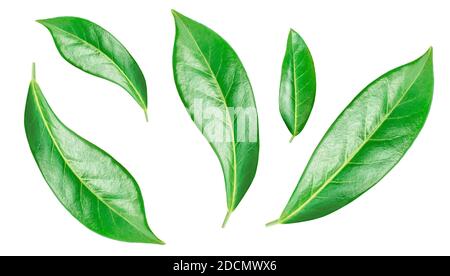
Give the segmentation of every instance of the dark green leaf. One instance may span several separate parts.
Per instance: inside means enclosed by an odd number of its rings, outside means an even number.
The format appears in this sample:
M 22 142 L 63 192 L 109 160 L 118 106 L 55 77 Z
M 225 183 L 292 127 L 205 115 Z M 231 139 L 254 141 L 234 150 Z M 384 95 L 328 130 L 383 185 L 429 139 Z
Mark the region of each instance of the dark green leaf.
M 127 170 L 108 154 L 93 144 L 85 140 L 69 129 L 58 119 L 49 106 L 36 81 L 33 72 L 33 79 L 30 83 L 25 112 L 25 129 L 31 151 L 44 178 L 58 199 L 72 215 L 88 228 L 104 236 L 121 241 L 163 244 L 163 242 L 154 235 L 148 226 L 145 214 L 143 200 L 137 183 Z
M 281 115 L 285 123 L 292 135 L 291 141 L 302 131 L 306 124 L 312 110 L 314 104 L 316 89 L 316 81 L 315 70 L 312 56 L 306 44 L 299 34 L 292 29 L 289 34 L 285 56 L 283 61 L 279 100 L 279 107 Z
M 325 135 L 313 154 L 291 198 L 279 219 L 271 224 L 300 222 L 320 218 L 341 208 L 354 200 L 376 184 L 398 163 L 413 143 L 424 125 L 431 105 L 434 84 L 432 54 L 432 48 L 420 58 L 410 63 L 390 71 L 376 80 L 364 89 L 347 107 L 333 124 Z
M 37 21 L 46 27 L 52 35 L 57 48 L 63 58 L 76 67 L 90 74 L 110 81 L 117 84 L 126 90 L 136 101 L 144 111 L 147 119 L 147 91 L 146 82 L 143 73 L 134 59 L 126 49 L 114 36 L 104 29 L 96 24 L 85 19 L 73 17 L 59 17 L 50 19 L 42 20 Z
M 178 13 L 173 10 L 176 26 L 176 34 L 173 58 L 173 66 L 176 85 L 181 99 L 192 118 L 209 142 L 217 156 L 221 164 L 225 179 L 228 211 L 224 224 L 240 202 L 251 185 L 256 172 L 259 153 L 259 139 L 258 120 L 254 97 L 248 77 L 244 68 L 237 55 L 227 42 L 212 30 Z

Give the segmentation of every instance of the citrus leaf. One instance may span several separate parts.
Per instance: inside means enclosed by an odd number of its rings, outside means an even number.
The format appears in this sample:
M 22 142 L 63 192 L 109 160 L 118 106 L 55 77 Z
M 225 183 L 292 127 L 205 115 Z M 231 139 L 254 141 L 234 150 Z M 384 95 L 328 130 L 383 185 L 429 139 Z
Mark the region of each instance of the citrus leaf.
M 59 17 L 49 19 L 36 21 L 48 29 L 53 37 L 57 49 L 63 58 L 71 64 L 80 69 L 90 74 L 110 81 L 117 84 L 123 88 L 131 95 L 144 111 L 147 119 L 147 91 L 146 82 L 143 74 L 137 63 L 124 46 L 110 33 L 98 25 L 85 19 L 74 17 Z
M 282 70 L 279 99 L 279 107 L 281 115 L 285 123 L 292 135 L 290 142 L 304 129 L 313 107 L 315 98 L 316 88 L 316 81 L 315 70 L 312 56 L 306 44 L 299 34 L 292 29 L 289 34 Z
M 173 57 L 173 66 L 175 81 L 179 95 L 189 114 L 208 141 L 219 159 L 224 174 L 226 190 L 228 211 L 223 225 L 224 227 L 230 215 L 238 205 L 248 190 L 254 178 L 257 168 L 259 152 L 259 141 L 258 118 L 252 88 L 246 72 L 237 55 L 228 43 L 216 33 L 207 27 L 173 11 L 176 27 L 176 33 Z
M 107 153 L 79 136 L 64 125 L 52 111 L 36 81 L 33 68 L 33 78 L 30 84 L 27 99 L 25 113 L 25 126 L 26 134 L 31 151 L 38 166 L 44 178 L 55 195 L 68 211 L 85 226 L 93 231 L 106 237 L 121 241 L 164 244 L 153 233 L 148 226 L 145 213 L 143 200 L 137 183 L 127 170 Z

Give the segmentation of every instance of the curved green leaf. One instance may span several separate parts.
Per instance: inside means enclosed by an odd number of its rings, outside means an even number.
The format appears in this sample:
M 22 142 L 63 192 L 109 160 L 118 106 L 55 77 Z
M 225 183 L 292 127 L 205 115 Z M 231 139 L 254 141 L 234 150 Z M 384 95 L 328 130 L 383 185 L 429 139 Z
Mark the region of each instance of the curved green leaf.
M 44 178 L 58 199 L 72 215 L 88 228 L 104 236 L 121 241 L 164 244 L 152 232 L 148 226 L 145 214 L 143 200 L 137 183 L 127 170 L 108 154 L 96 146 L 85 140 L 69 129 L 58 119 L 49 106 L 36 81 L 33 72 L 33 79 L 30 83 L 25 112 L 25 129 L 31 151 Z
M 285 123 L 292 135 L 291 141 L 302 131 L 306 124 L 312 110 L 314 104 L 316 89 L 316 81 L 315 70 L 312 56 L 306 44 L 299 34 L 292 29 L 289 34 L 286 51 L 283 63 L 282 70 L 279 99 L 279 107 L 281 115 Z
M 146 82 L 143 73 L 134 59 L 126 49 L 114 36 L 104 29 L 96 24 L 85 19 L 73 17 L 59 17 L 55 18 L 37 21 L 48 29 L 52 35 L 58 51 L 65 60 L 76 67 L 90 74 L 110 81 L 117 84 L 123 88 L 131 95 L 144 111 L 147 119 L 147 91 Z
M 173 65 L 175 81 L 180 97 L 187 110 L 198 127 L 209 142 L 221 164 L 225 179 L 228 211 L 224 224 L 225 225 L 230 215 L 238 205 L 251 185 L 256 172 L 259 153 L 259 139 L 258 120 L 254 97 L 249 79 L 243 66 L 237 55 L 227 42 L 212 30 L 178 13 L 173 10 L 176 26 L 176 34 L 173 57 Z
M 354 200 L 381 180 L 401 159 L 410 147 L 420 132 L 426 120 L 431 104 L 434 84 L 432 54 L 432 48 L 421 57 L 410 63 L 390 71 L 376 80 L 364 89 L 346 108 L 333 124 L 325 135 L 313 154 L 291 198 L 279 219 L 270 224 L 300 222 L 320 218 L 341 208 Z

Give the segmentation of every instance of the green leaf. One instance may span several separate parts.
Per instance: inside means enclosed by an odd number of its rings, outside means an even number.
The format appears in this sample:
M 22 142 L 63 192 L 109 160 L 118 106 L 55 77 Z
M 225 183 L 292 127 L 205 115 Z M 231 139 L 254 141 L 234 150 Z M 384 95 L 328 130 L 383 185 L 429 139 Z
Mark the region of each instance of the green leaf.
M 85 19 L 73 17 L 59 17 L 55 18 L 37 21 L 48 29 L 52 35 L 58 51 L 65 60 L 76 67 L 90 74 L 110 81 L 122 87 L 131 95 L 144 111 L 147 120 L 147 91 L 146 82 L 143 73 L 134 59 L 124 46 L 110 33 L 96 24 Z
M 72 215 L 88 228 L 106 237 L 122 241 L 164 244 L 152 232 L 147 224 L 141 192 L 135 180 L 126 169 L 108 154 L 96 146 L 82 138 L 65 126 L 52 111 L 36 81 L 33 67 L 33 78 L 30 84 L 27 99 L 25 113 L 25 129 L 31 151 L 42 174 L 51 189 L 59 200 Z
M 316 81 L 315 70 L 312 56 L 306 44 L 299 34 L 292 29 L 289 34 L 286 51 L 283 63 L 282 70 L 279 99 L 279 107 L 281 115 L 285 123 L 292 135 L 291 141 L 304 129 L 313 107 L 316 93 Z
M 175 81 L 179 95 L 188 112 L 215 152 L 221 164 L 225 179 L 228 211 L 223 226 L 242 199 L 253 181 L 257 168 L 259 152 L 259 141 L 258 118 L 254 97 L 249 79 L 243 66 L 237 55 L 228 43 L 216 33 L 207 27 L 173 11 L 176 27 L 176 34 L 173 57 L 173 66 Z
M 291 198 L 279 219 L 269 224 L 302 222 L 319 218 L 329 214 L 350 203 L 368 190 L 381 180 L 401 159 L 413 143 L 424 125 L 431 105 L 434 84 L 432 54 L 431 47 L 422 57 L 410 63 L 388 72 L 366 87 L 346 108 L 336 120 L 325 135 L 313 154 Z

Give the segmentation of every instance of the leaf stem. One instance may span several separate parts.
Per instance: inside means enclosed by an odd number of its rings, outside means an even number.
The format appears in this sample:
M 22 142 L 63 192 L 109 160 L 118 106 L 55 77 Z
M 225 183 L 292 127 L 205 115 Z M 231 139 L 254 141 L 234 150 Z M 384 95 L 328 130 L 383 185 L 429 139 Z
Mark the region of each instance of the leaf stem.
M 36 65 L 33 61 L 32 66 L 32 80 L 35 81 L 36 79 Z
M 149 120 L 148 116 L 148 112 L 147 109 L 144 109 L 144 111 L 146 122 L 150 121 Z
M 222 225 L 222 228 L 225 228 L 228 221 L 232 213 L 232 212 L 233 211 L 229 210 L 226 215 Z
M 292 143 L 293 139 L 294 141 L 295 136 L 293 134 L 289 141 L 289 143 Z
M 279 219 L 275 220 L 266 224 L 266 227 L 268 227 L 280 224 L 281 223 Z

